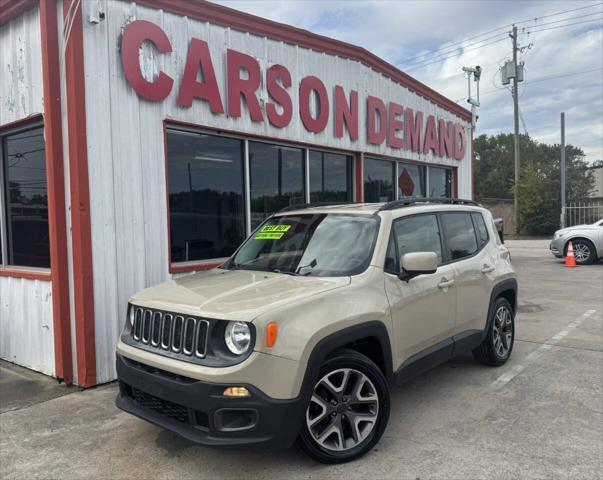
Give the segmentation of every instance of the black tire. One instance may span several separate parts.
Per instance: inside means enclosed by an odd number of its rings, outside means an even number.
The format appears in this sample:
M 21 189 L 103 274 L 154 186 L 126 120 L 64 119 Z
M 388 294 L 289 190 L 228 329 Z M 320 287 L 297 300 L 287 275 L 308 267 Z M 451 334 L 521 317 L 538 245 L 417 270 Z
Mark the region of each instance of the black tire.
M 298 440 L 301 449 L 312 458 L 320 463 L 333 464 L 348 462 L 358 458 L 372 449 L 380 439 L 386 427 L 390 411 L 390 393 L 386 379 L 377 365 L 367 357 L 353 350 L 345 349 L 336 352 L 326 360 L 321 369 L 313 390 L 313 398 L 317 395 L 331 395 L 331 390 L 324 389 L 324 385 L 320 382 L 327 377 L 341 375 L 342 381 L 341 401 L 336 406 L 326 401 L 325 406 L 331 410 L 322 410 L 315 418 L 321 417 L 324 412 L 324 418 L 313 425 L 314 435 L 308 426 L 311 421 L 312 409 L 316 407 L 311 400 L 304 415 L 304 419 Z M 372 397 L 376 396 L 378 400 L 376 408 L 372 405 L 359 405 L 358 408 L 366 406 L 373 409 L 372 413 L 376 415 L 376 419 L 368 431 L 369 425 L 363 425 L 366 436 L 353 445 L 360 430 L 357 425 L 352 434 L 351 417 L 359 418 L 355 415 L 363 415 L 363 412 L 353 411 L 357 406 L 345 406 L 353 403 L 352 398 L 357 398 L 355 392 L 361 378 L 363 382 L 365 377 L 370 381 L 359 388 Z M 323 433 L 332 428 L 338 421 L 339 431 L 332 434 L 343 443 L 341 434 L 346 433 L 354 437 L 348 439 L 351 445 L 344 450 L 337 451 L 322 445 L 315 439 L 316 431 L 325 422 Z M 348 390 L 344 376 L 345 371 L 350 371 L 348 375 L 350 386 Z M 328 434 L 323 441 L 325 443 L 333 436 Z M 348 403 L 343 402 L 348 391 Z M 330 402 L 338 402 L 334 397 Z M 357 423 L 366 423 L 362 419 Z M 366 404 L 371 401 L 363 400 Z M 355 382 L 353 376 L 357 375 Z
M 589 265 L 595 262 L 597 255 L 595 247 L 591 241 L 584 239 L 575 239 L 577 240 L 572 240 L 572 244 L 574 252 L 575 260 L 578 265 Z M 585 258 L 578 254 L 579 251 L 588 252 L 588 256 Z M 566 256 L 569 245 L 569 241 L 566 247 Z
M 515 315 L 512 307 L 508 300 L 500 296 L 495 302 L 488 321 L 488 329 L 486 337 L 480 345 L 472 351 L 474 357 L 479 363 L 490 366 L 500 366 L 506 363 L 512 352 L 514 342 L 515 324 L 514 319 Z M 504 314 L 504 320 L 500 320 Z M 501 324 L 505 324 L 502 329 Z

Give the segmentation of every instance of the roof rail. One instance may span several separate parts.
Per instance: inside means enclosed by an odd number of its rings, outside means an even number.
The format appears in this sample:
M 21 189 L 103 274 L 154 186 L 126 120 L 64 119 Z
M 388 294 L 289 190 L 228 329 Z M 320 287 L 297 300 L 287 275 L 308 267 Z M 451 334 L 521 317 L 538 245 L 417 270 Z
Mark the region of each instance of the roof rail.
M 446 198 L 412 197 L 402 199 L 388 202 L 381 207 L 378 211 L 396 210 L 394 209 L 402 208 L 418 204 L 430 204 L 428 203 L 441 204 L 466 205 L 477 206 L 481 206 L 480 204 L 472 200 L 455 198 Z
M 339 202 L 312 202 L 308 203 L 291 205 L 284 208 L 278 211 L 277 213 L 303 209 L 330 206 L 347 205 L 351 205 L 357 202 L 345 201 L 341 201 Z

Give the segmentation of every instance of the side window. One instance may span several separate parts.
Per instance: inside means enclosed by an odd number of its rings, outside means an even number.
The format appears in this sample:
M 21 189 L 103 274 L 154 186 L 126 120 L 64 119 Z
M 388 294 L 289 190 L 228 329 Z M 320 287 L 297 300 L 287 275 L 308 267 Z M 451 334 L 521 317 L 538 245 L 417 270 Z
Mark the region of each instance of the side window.
M 476 235 L 470 213 L 443 213 L 441 217 L 447 246 L 447 255 L 450 260 L 460 259 L 474 254 L 478 249 Z
M 489 238 L 487 230 L 482 214 L 478 213 L 472 213 L 471 215 L 473 219 L 476 231 L 480 249 L 483 246 L 487 243 Z
M 400 219 L 394 222 L 393 227 L 393 231 L 396 248 L 396 266 L 398 263 L 398 259 L 407 253 L 419 251 L 432 251 L 436 253 L 440 265 L 443 260 L 441 243 L 437 217 L 435 214 L 423 214 Z
M 396 250 L 394 236 L 391 234 L 386 255 L 384 270 L 389 273 L 397 274 L 399 272 L 398 259 L 396 254 Z

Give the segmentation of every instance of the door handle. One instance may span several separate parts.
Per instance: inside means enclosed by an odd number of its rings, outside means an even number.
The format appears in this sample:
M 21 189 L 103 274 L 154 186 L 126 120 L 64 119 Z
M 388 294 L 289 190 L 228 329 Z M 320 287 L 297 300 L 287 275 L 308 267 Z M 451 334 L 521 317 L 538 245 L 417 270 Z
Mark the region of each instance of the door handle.
M 441 289 L 445 289 L 453 285 L 454 281 L 455 280 L 447 280 L 444 276 L 440 282 L 437 286 Z
M 485 274 L 494 271 L 495 269 L 494 267 L 487 264 L 484 264 L 482 268 L 481 267 L 481 272 Z

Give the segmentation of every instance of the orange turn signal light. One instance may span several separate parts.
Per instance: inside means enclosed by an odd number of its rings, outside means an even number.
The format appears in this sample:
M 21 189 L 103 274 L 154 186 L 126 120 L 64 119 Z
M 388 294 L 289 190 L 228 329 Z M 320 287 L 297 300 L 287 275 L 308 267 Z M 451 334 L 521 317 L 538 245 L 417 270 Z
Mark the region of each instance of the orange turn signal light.
M 272 348 L 276 342 L 278 329 L 276 323 L 271 323 L 267 325 L 266 330 L 266 345 L 268 348 Z
M 224 390 L 223 395 L 229 397 L 248 397 L 251 395 L 250 394 L 247 388 L 243 387 L 229 387 Z

